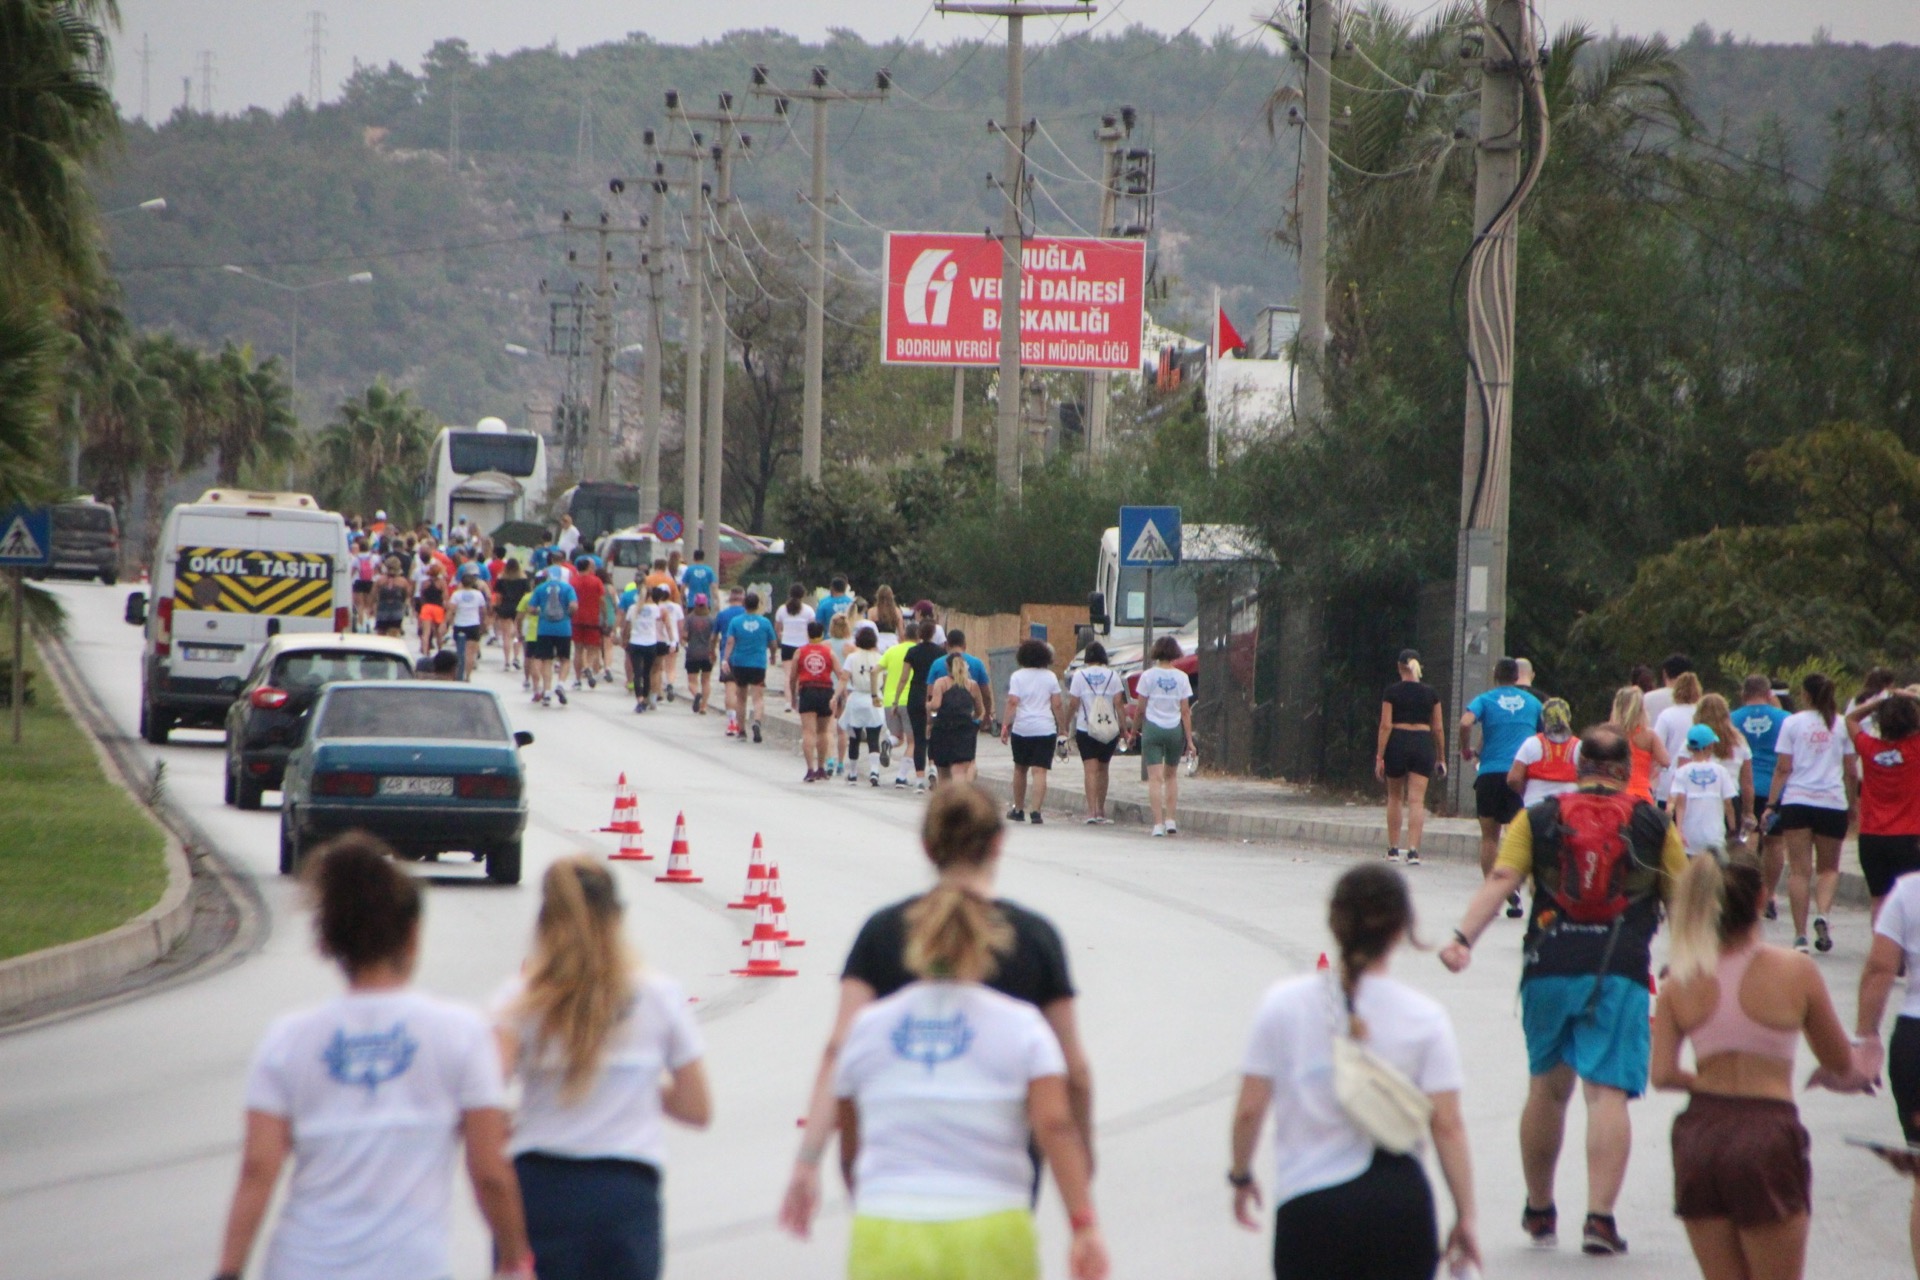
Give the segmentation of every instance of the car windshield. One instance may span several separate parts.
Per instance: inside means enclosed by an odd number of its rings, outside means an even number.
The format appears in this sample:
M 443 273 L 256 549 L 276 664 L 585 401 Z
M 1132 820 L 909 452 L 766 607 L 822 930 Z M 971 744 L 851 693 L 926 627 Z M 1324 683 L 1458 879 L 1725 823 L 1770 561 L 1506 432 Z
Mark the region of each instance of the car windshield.
M 314 689 L 328 683 L 349 680 L 390 680 L 411 678 L 410 664 L 404 659 L 390 653 L 338 651 L 311 651 L 286 654 L 279 660 L 271 682 L 279 687 L 293 689 Z
M 445 739 L 504 742 L 508 736 L 495 699 L 488 693 L 416 689 L 397 684 L 386 688 L 337 689 L 328 697 L 317 737 L 328 738 Z

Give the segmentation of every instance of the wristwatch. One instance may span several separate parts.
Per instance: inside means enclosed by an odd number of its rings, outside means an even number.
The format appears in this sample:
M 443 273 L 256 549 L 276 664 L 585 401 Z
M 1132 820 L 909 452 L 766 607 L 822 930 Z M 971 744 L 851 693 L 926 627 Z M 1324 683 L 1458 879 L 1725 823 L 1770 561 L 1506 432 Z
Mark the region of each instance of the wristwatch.
M 1227 1183 L 1236 1190 L 1244 1189 L 1253 1185 L 1254 1181 L 1254 1176 L 1250 1171 L 1237 1173 L 1230 1170 L 1227 1175 Z

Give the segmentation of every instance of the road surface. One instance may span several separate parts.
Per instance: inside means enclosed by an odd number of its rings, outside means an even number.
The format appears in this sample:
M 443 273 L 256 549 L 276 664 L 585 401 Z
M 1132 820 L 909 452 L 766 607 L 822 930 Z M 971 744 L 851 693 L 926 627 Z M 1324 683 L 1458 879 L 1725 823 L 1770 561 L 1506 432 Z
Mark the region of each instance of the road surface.
M 489 887 L 463 862 L 418 868 L 431 879 L 420 983 L 450 997 L 483 1003 L 523 958 L 545 864 L 564 853 L 613 851 L 604 825 L 616 773 L 636 780 L 649 850 L 664 857 L 676 813 L 685 812 L 702 886 L 656 885 L 657 863 L 620 867 L 634 940 L 651 963 L 680 978 L 699 1005 L 718 1110 L 708 1133 L 675 1132 L 666 1185 L 670 1275 L 817 1280 L 843 1275 L 847 1206 L 836 1196 L 810 1243 L 789 1240 L 772 1222 L 846 949 L 867 912 L 928 882 L 915 837 L 920 803 L 898 791 L 800 783 L 801 761 L 786 744 L 736 745 L 681 703 L 641 718 L 617 692 L 581 693 L 568 710 L 528 707 L 489 649 L 481 678 L 511 693 L 517 726 L 537 734 L 526 754 L 533 790 L 524 887 Z M 1061 824 L 1012 832 L 1000 889 L 1053 917 L 1068 940 L 1097 1084 L 1098 1197 L 1119 1280 L 1248 1280 L 1268 1274 L 1268 1241 L 1232 1224 L 1224 1179 L 1228 1115 L 1247 1021 L 1269 982 L 1308 970 L 1326 945 L 1323 903 L 1349 858 L 1318 852 Z M 246 962 L 155 995 L 0 1037 L 0 1273 L 28 1280 L 121 1280 L 210 1274 L 235 1173 L 243 1078 L 252 1048 L 273 1015 L 335 992 L 337 975 L 315 956 L 295 892 L 276 872 L 276 798 L 251 815 L 221 805 L 219 738 L 189 730 L 162 750 L 170 791 L 262 893 L 272 920 L 267 943 Z M 1564 1242 L 1554 1255 L 1524 1248 L 1515 1128 L 1526 1081 L 1517 1012 L 1518 926 L 1497 922 L 1467 976 L 1447 976 L 1430 953 L 1403 953 L 1395 972 L 1448 1003 L 1462 1042 L 1488 1275 L 1672 1277 L 1695 1273 L 1671 1208 L 1667 1132 L 1677 1101 L 1651 1097 L 1634 1106 L 1637 1147 L 1619 1217 L 1632 1255 L 1605 1263 L 1581 1258 L 1573 1247 L 1585 1197 L 1577 1103 L 1559 1190 Z M 1840 1141 L 1844 1133 L 1895 1134 L 1889 1102 L 1811 1094 L 1802 1108 L 1815 1139 L 1814 1275 L 1906 1275 L 1906 1184 Z M 140 636 L 119 621 L 123 590 L 63 585 L 76 661 L 124 734 L 135 731 Z M 758 831 L 782 866 L 801 977 L 755 981 L 733 978 L 749 916 L 722 906 L 741 891 L 748 847 Z M 1443 939 L 1474 887 L 1468 867 L 1432 863 L 1412 872 L 1427 939 Z M 1848 1017 L 1866 931 L 1862 914 L 1838 917 L 1839 949 L 1822 964 Z M 463 1190 L 455 1254 L 459 1280 L 486 1275 L 485 1235 Z M 1063 1275 L 1065 1230 L 1051 1192 L 1040 1216 L 1048 1276 Z

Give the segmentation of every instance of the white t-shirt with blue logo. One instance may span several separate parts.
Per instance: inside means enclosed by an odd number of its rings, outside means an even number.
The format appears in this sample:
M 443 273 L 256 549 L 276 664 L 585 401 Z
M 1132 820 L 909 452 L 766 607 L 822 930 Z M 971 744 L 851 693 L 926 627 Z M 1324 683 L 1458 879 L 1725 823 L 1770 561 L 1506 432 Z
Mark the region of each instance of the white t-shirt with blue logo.
M 1540 731 L 1541 701 L 1528 690 L 1510 685 L 1493 687 L 1475 698 L 1466 709 L 1476 717 L 1482 736 L 1478 774 L 1507 774 L 1520 747 L 1528 738 Z
M 454 1274 L 448 1248 L 449 1219 L 463 1112 L 505 1105 L 498 1049 L 487 1023 L 478 1012 L 410 989 L 347 993 L 319 1007 L 281 1017 L 271 1025 L 257 1051 L 246 1088 L 246 1108 L 288 1119 L 292 1134 L 292 1178 L 266 1253 L 265 1280 L 417 1280 Z
M 1684 759 L 1670 769 L 1668 795 L 1672 799 L 1685 798 L 1686 804 L 1680 831 L 1687 852 L 1692 856 L 1708 850 L 1724 850 L 1727 840 L 1724 801 L 1736 799 L 1739 793 L 1737 780 L 1731 768 L 1720 760 L 1710 757 Z
M 861 1215 L 895 1220 L 949 1221 L 1029 1207 L 1033 1175 L 1026 1104 L 1030 1081 L 1066 1073 L 1057 1039 L 1037 1008 L 977 984 L 920 981 L 868 1006 L 855 1018 L 837 1062 L 835 1095 L 854 1101 L 859 1113 L 860 1148 L 855 1168 L 856 1208 Z

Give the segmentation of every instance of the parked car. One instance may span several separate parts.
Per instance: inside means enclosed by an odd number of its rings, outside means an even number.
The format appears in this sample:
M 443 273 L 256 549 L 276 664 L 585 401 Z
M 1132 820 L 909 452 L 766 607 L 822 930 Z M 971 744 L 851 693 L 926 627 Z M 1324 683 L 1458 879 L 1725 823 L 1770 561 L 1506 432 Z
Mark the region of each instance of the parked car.
M 112 585 L 117 581 L 120 551 L 117 518 L 113 507 L 88 497 L 54 505 L 51 512 L 51 565 L 32 572 L 37 579 L 55 576 L 99 579 L 103 584 Z
M 468 684 L 421 681 L 355 681 L 326 684 L 315 703 L 306 737 L 287 760 L 280 823 L 280 870 L 285 874 L 297 873 L 306 849 L 319 840 L 357 828 L 380 837 L 404 857 L 421 858 L 462 850 L 484 858 L 489 879 L 506 885 L 520 882 L 527 800 L 519 748 L 532 743 L 532 733 L 513 731 L 505 703 L 497 693 Z
M 403 680 L 415 675 L 408 647 L 399 639 L 355 634 L 307 633 L 277 636 L 267 642 L 226 717 L 225 801 L 247 811 L 260 808 L 263 791 L 281 789 L 287 758 L 304 737 L 308 715 L 319 692 L 326 684 L 346 680 Z

